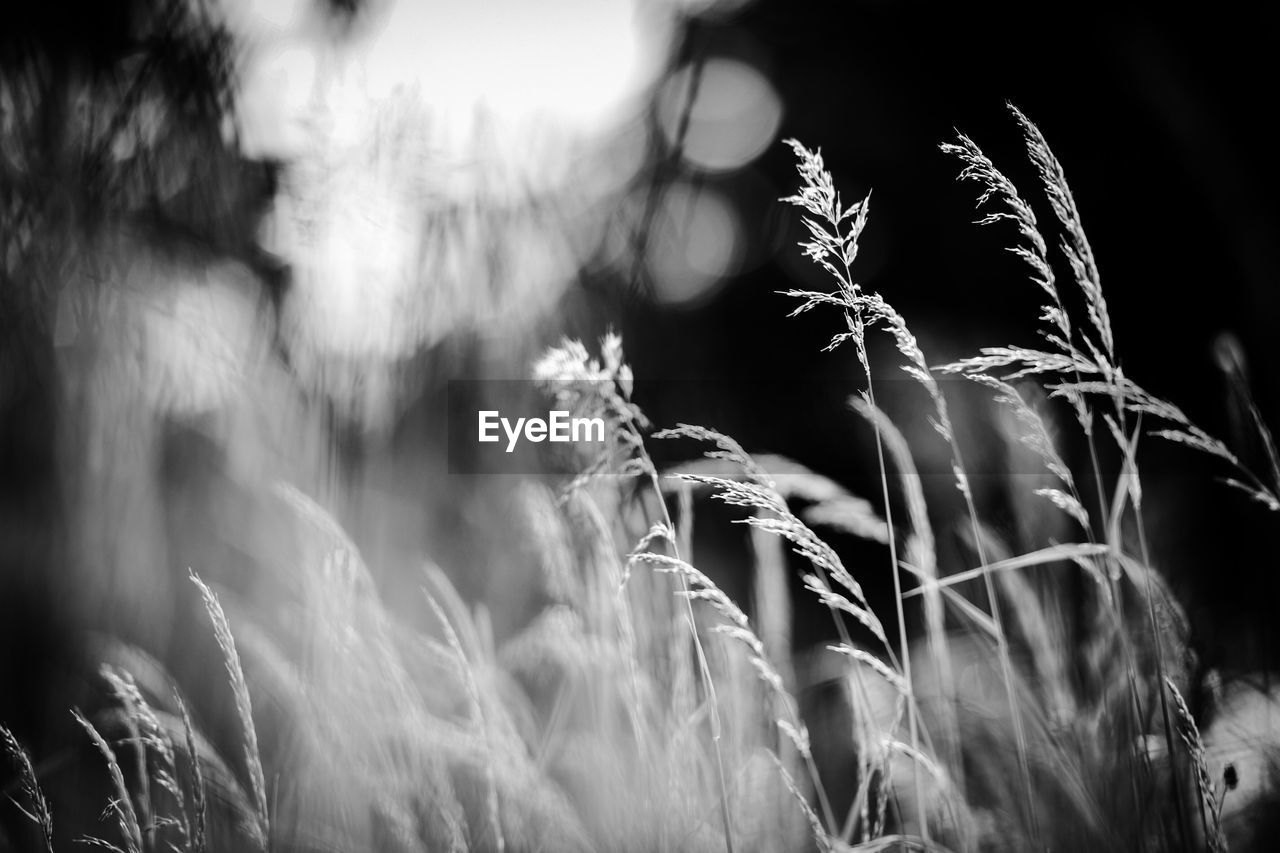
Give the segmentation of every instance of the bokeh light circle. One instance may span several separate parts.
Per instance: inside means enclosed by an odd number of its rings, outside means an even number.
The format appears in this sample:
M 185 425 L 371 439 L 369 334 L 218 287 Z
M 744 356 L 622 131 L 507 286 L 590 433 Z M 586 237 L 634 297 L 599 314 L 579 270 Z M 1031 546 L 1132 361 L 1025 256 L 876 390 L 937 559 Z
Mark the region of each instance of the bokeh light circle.
M 688 126 L 680 147 L 682 157 L 689 165 L 710 172 L 723 172 L 742 168 L 757 158 L 775 140 L 782 116 L 782 102 L 776 90 L 760 71 L 745 62 L 723 58 L 706 60 L 700 72 L 694 66 L 685 66 L 667 78 L 659 95 L 658 112 L 659 123 L 669 145 L 677 144 L 684 114 L 688 111 Z
M 646 250 L 645 259 L 655 298 L 668 305 L 692 306 L 710 297 L 725 279 L 736 271 L 744 251 L 742 228 L 735 208 L 723 194 L 715 190 L 680 181 L 666 189 L 655 217 Z

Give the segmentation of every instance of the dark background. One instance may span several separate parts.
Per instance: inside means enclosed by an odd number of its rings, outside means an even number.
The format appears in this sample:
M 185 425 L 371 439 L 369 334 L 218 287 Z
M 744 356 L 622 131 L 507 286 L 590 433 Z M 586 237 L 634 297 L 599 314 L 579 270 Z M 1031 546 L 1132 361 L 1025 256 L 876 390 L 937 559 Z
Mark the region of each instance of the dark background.
M 1180 8 L 1155 4 L 992 4 L 758 2 L 728 21 L 696 24 L 685 50 L 757 60 L 780 91 L 785 111 L 780 134 L 820 148 L 847 203 L 872 190 L 871 213 L 854 276 L 900 309 L 935 365 L 998 344 L 1034 345 L 1040 293 L 1017 260 L 1002 250 L 1014 237 L 1011 226 L 976 227 L 974 186 L 956 183 L 957 164 L 937 149 L 959 130 L 973 138 L 1031 199 L 1043 224 L 1054 222 L 1020 150 L 1019 132 L 1003 104 L 1013 102 L 1038 124 L 1065 168 L 1100 268 L 1124 371 L 1265 469 L 1249 437 L 1231 434 L 1226 383 L 1213 361 L 1213 342 L 1223 331 L 1236 334 L 1247 356 L 1258 404 L 1275 424 L 1280 354 L 1273 337 L 1280 311 L 1280 221 L 1276 215 L 1277 167 L 1271 134 L 1278 29 L 1269 14 L 1236 3 Z M 704 380 L 641 403 L 659 425 L 683 421 L 712 425 L 738 437 L 750 450 L 785 453 L 872 498 L 879 492 L 865 428 L 842 404 L 863 382 L 853 351 L 819 352 L 841 319 L 819 311 L 784 321 L 793 304 L 775 291 L 804 284 L 794 273 L 806 263 L 794 243 L 803 234 L 791 209 L 773 202 L 798 186 L 791 150 L 776 143 L 747 171 L 714 181 L 742 203 L 745 221 L 768 258 L 694 309 L 657 310 L 637 300 L 623 310 L 622 328 L 638 377 L 722 380 L 725 393 L 709 399 Z M 1228 472 L 1199 455 L 1149 438 L 1141 447 L 1154 561 L 1171 576 L 1190 613 L 1206 664 L 1248 668 L 1273 663 L 1278 650 L 1269 610 L 1276 599 L 1275 516 L 1214 481 Z M 975 476 L 983 474 L 983 427 L 963 416 L 973 395 L 959 394 L 960 433 L 980 446 L 967 450 Z M 894 410 L 908 435 L 929 441 L 918 407 Z M 1069 458 L 1081 472 L 1085 458 L 1066 412 L 1060 413 Z M 884 343 L 878 362 L 882 380 L 894 375 L 895 354 Z M 1059 287 L 1069 286 L 1070 271 L 1057 264 Z M 991 519 L 1000 527 L 1002 507 L 993 497 Z

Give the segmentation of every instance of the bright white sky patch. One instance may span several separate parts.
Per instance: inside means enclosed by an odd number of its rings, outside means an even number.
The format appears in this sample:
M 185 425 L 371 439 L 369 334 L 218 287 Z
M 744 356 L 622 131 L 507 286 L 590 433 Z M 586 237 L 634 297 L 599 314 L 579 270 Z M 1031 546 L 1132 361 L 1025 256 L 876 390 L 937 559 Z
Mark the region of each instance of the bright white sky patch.
M 655 81 L 665 66 L 676 21 L 670 6 L 640 0 L 397 0 L 371 9 L 346 30 L 314 11 L 255 17 L 252 0 L 230 0 L 244 48 L 237 117 L 245 155 L 284 163 L 281 188 L 261 237 L 267 247 L 288 261 L 294 276 L 282 313 L 284 338 L 297 374 L 340 400 L 377 384 L 371 373 L 391 369 L 453 332 L 475 330 L 498 336 L 550 306 L 598 243 L 602 224 L 643 163 L 649 145 L 644 115 Z
M 225 0 L 227 17 L 249 47 L 241 69 L 242 89 L 238 94 L 241 129 L 253 154 L 301 156 L 295 134 L 304 114 L 322 110 L 337 125 L 366 118 L 368 102 L 384 101 L 400 89 L 413 88 L 441 122 L 470 127 L 480 113 L 501 137 L 551 123 L 572 136 L 604 133 L 635 114 L 638 99 L 645 93 L 665 61 L 673 21 L 660 15 L 661 7 L 625 0 L 395 0 L 357 27 L 354 35 L 336 44 L 322 24 L 295 10 L 273 12 L 269 4 L 247 0 Z M 440 153 L 455 157 L 467 156 L 465 133 Z
M 498 118 L 512 121 L 544 114 L 588 126 L 609 119 L 649 82 L 656 59 L 644 21 L 631 0 L 494 0 L 401 2 L 395 5 L 368 45 L 365 57 L 373 93 L 388 92 L 391 86 L 413 81 L 422 84 L 425 99 L 441 108 L 468 110 L 481 103 Z

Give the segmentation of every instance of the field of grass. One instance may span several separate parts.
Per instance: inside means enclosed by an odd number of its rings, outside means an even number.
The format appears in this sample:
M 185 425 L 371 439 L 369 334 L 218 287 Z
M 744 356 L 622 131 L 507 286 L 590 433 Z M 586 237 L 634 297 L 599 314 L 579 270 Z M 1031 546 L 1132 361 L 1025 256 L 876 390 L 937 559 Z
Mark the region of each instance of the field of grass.
M 286 484 L 273 496 L 307 533 L 299 564 L 278 567 L 286 602 L 270 613 L 190 575 L 184 600 L 199 677 L 184 688 L 141 648 L 101 640 L 98 707 L 69 710 L 78 742 L 36 761 L 7 728 L 3 850 L 67 851 L 84 844 L 127 853 L 226 851 L 510 851 L 1191 850 L 1262 849 L 1271 760 L 1268 693 L 1222 685 L 1197 665 L 1183 610 L 1154 566 L 1143 513 L 1142 447 L 1165 440 L 1214 457 L 1225 475 L 1221 488 L 1280 512 L 1280 460 L 1263 420 L 1250 408 L 1268 469 L 1250 471 L 1231 449 L 1124 373 L 1094 257 L 1061 166 L 1033 122 L 1013 109 L 1037 183 L 1019 188 L 963 134 L 942 146 L 976 194 L 981 226 L 1002 230 L 1043 300 L 1040 349 L 994 345 L 956 363 L 933 365 L 888 297 L 858 285 L 858 237 L 875 223 L 868 198 L 845 204 L 819 154 L 794 141 L 800 188 L 784 201 L 802 209 L 808 234 L 800 249 L 829 274 L 830 290 L 793 292 L 795 312 L 824 312 L 838 329 L 828 347 L 854 347 L 863 372 L 847 377 L 850 403 L 874 435 L 881 493 L 858 498 L 820 474 L 778 457 L 753 458 L 734 439 L 698 425 L 651 425 L 631 399 L 633 378 L 617 335 L 604 338 L 597 353 L 569 340 L 532 366 L 537 382 L 565 408 L 609 422 L 609 447 L 560 489 L 525 481 L 512 498 L 549 603 L 517 637 L 498 644 L 483 605 L 468 605 L 438 567 L 422 566 L 415 602 L 386 605 L 356 545 L 316 500 Z M 979 513 L 941 378 L 959 376 L 990 392 L 1005 412 L 1003 438 L 1042 472 L 1017 481 L 1019 511 L 1042 539 L 1004 534 Z M 902 371 L 918 384 L 966 511 L 961 519 L 932 518 L 907 440 L 876 404 L 874 379 Z M 735 601 L 698 567 L 696 508 L 710 499 L 728 506 L 749 533 L 751 602 Z M 803 592 L 821 604 L 836 639 L 817 649 L 792 649 L 791 573 L 800 564 Z M 848 566 L 823 537 L 832 532 L 869 539 L 884 553 L 879 562 Z M 674 470 L 657 470 L 649 449 L 671 439 L 704 453 Z M 964 564 L 943 565 L 934 536 L 954 522 L 968 548 Z M 1081 433 L 1086 464 L 1070 465 L 1057 445 L 1057 418 Z M 863 587 L 891 577 L 896 611 L 875 613 Z M 891 335 L 898 363 L 871 364 L 867 339 Z

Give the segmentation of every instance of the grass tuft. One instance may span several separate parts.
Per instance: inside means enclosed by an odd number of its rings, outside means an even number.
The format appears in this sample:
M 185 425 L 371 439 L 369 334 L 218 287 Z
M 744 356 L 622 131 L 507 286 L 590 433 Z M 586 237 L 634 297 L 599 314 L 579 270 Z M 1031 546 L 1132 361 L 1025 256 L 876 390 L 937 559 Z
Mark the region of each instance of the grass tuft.
M 243 755 L 254 804 L 257 827 L 264 846 L 269 846 L 271 837 L 265 776 L 259 749 L 257 731 L 253 716 L 251 697 L 233 635 L 224 611 L 216 595 L 192 570 L 189 577 L 199 590 L 207 613 L 213 626 L 215 638 L 222 653 L 244 741 Z
M 13 803 L 27 819 L 38 827 L 45 852 L 52 853 L 53 824 L 51 811 L 47 800 L 39 784 L 30 756 L 7 727 L 0 725 L 0 744 L 10 761 L 17 767 L 21 792 L 27 803 L 25 807 L 14 798 Z

